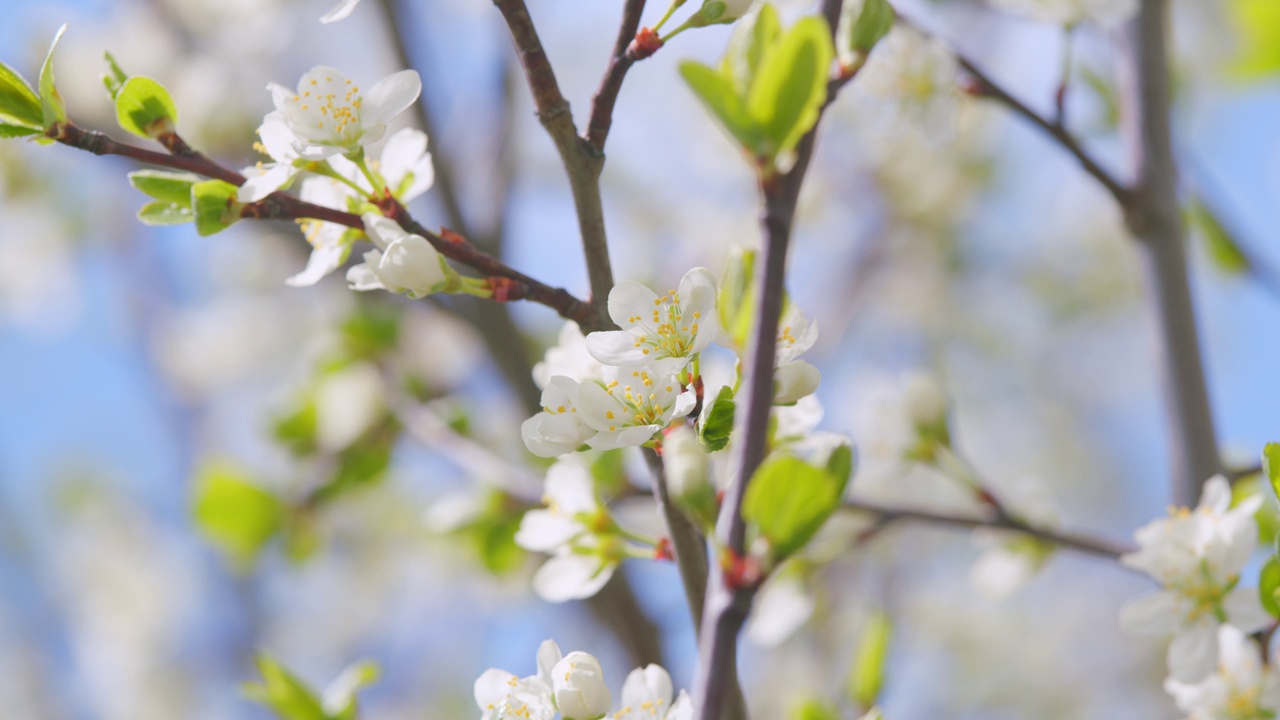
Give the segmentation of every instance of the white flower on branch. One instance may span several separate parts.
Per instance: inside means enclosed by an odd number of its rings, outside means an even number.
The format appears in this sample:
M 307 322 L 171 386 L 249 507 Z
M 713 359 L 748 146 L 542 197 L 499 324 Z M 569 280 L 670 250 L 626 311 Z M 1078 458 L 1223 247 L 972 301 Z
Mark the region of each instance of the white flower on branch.
M 798 356 L 813 346 L 818 336 L 817 324 L 806 319 L 794 303 L 788 303 L 779 322 L 775 360 L 774 393 L 773 403 L 779 405 L 790 405 L 815 392 L 820 381 L 820 372 L 812 365 L 802 360 L 797 360 Z
M 593 449 L 604 450 L 645 444 L 674 420 L 688 416 L 696 403 L 696 394 L 691 390 L 684 390 L 675 375 L 665 375 L 655 368 L 629 369 L 604 367 L 604 385 L 589 382 L 582 384 L 579 390 L 579 406 L 585 422 L 598 432 L 586 441 Z
M 541 397 L 543 411 L 525 420 L 521 426 L 522 439 L 530 452 L 540 457 L 554 457 L 574 452 L 596 434 L 595 430 L 585 422 L 583 414 L 577 411 L 581 385 L 570 377 L 554 376 L 549 379 Z
M 373 213 L 363 215 L 366 233 L 377 248 L 364 254 L 364 262 L 349 269 L 346 277 L 351 288 L 358 291 L 365 291 L 381 289 L 396 293 L 404 293 L 413 298 L 420 298 L 446 288 L 455 274 L 437 250 L 424 237 L 408 233 L 392 220 Z
M 552 554 L 551 558 L 537 571 L 533 580 L 534 591 L 547 602 L 559 602 L 593 596 L 610 579 L 620 559 L 617 553 L 610 551 L 616 544 L 601 541 L 598 532 L 612 525 L 612 520 L 597 499 L 590 470 L 579 456 L 569 456 L 558 461 L 548 469 L 544 498 L 547 508 L 528 511 L 524 516 L 515 537 L 516 543 L 525 549 Z
M 547 388 L 553 376 L 563 376 L 579 383 L 587 381 L 600 381 L 602 377 L 602 364 L 588 352 L 586 340 L 576 322 L 566 321 L 559 334 L 557 344 L 546 351 L 544 359 L 535 365 L 532 372 L 535 383 L 541 388 Z
M 644 668 L 638 668 L 631 671 L 624 682 L 622 693 L 622 706 L 613 716 L 614 720 L 692 720 L 693 716 L 692 704 L 687 694 L 683 690 L 672 702 L 673 692 L 673 684 L 669 674 L 664 668 L 655 664 L 651 664 Z
M 267 113 L 257 131 L 261 142 L 255 143 L 255 149 L 271 158 L 271 163 L 260 162 L 243 170 L 246 180 L 237 193 L 237 201 L 244 203 L 255 202 L 286 185 L 298 171 L 294 162 L 299 157 L 294 145 L 294 136 L 279 111 Z
M 318 65 L 303 75 L 295 91 L 274 83 L 268 86 L 276 108 L 288 129 L 293 133 L 292 146 L 300 158 L 307 160 L 321 160 L 340 154 L 353 154 L 382 137 L 389 121 L 416 101 L 421 91 L 420 77 L 415 70 L 403 70 L 382 79 L 365 93 L 337 69 Z
M 1217 638 L 1219 659 L 1216 672 L 1198 683 L 1186 683 L 1170 678 L 1165 681 L 1164 687 L 1174 698 L 1180 710 L 1188 714 L 1188 720 L 1233 720 L 1274 718 L 1280 709 L 1280 677 L 1274 669 L 1263 665 L 1260 659 L 1257 646 L 1239 629 L 1230 625 L 1223 625 L 1218 628 Z
M 561 650 L 553 640 L 546 640 L 540 647 L 537 654 L 538 674 L 521 678 L 500 669 L 487 669 L 474 683 L 474 698 L 482 713 L 481 720 L 553 720 L 556 713 L 550 672 L 562 658 Z
M 639 282 L 623 282 L 614 287 L 609 296 L 608 307 L 611 318 L 622 330 L 590 333 L 585 340 L 590 354 L 603 364 L 629 368 L 651 367 L 656 375 L 674 375 L 682 371 L 691 359 L 713 342 L 719 332 L 716 311 L 716 283 L 713 275 L 706 268 L 694 268 L 683 276 L 678 288 L 660 297 Z
M 1175 636 L 1167 652 L 1172 679 L 1183 683 L 1200 681 L 1218 664 L 1218 627 L 1228 623 L 1248 633 L 1260 629 L 1269 621 L 1253 588 L 1240 587 L 1240 574 L 1257 544 L 1258 530 L 1254 517 L 1263 499 L 1255 494 L 1231 509 L 1231 490 L 1226 478 L 1217 475 L 1206 483 L 1198 508 L 1174 510 L 1169 518 L 1152 522 L 1137 531 L 1138 551 L 1122 556 L 1121 563 L 1152 576 L 1165 586 L 1161 591 L 1129 602 L 1121 610 L 1120 622 L 1127 631 L 1138 634 Z
M 562 658 L 552 670 L 553 693 L 557 708 L 565 720 L 596 720 L 609 712 L 612 706 L 612 699 L 603 677 L 603 671 L 597 659 L 588 653 L 575 651 Z

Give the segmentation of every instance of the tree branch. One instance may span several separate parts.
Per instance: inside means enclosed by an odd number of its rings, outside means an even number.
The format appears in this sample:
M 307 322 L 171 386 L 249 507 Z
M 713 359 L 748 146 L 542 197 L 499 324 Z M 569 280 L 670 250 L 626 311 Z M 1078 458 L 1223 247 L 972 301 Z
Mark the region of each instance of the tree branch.
M 1174 504 L 1186 506 L 1194 504 L 1204 481 L 1223 470 L 1202 360 L 1186 258 L 1186 234 L 1176 187 L 1176 172 L 1170 118 L 1170 71 L 1166 46 L 1169 21 L 1167 0 L 1142 0 L 1137 17 L 1128 26 L 1122 90 L 1125 111 L 1123 127 L 1137 168 L 1138 181 L 1129 203 L 1124 208 L 1127 227 L 1139 241 L 1161 339 L 1161 362 L 1168 421 Z
M 847 500 L 844 505 L 848 510 L 871 513 L 877 516 L 877 528 L 900 521 L 908 521 L 963 528 L 990 528 L 1017 532 L 1065 548 L 1106 558 L 1117 559 L 1124 554 L 1135 552 L 1136 548 L 1100 539 L 1061 533 L 1052 530 L 1036 527 L 1005 514 L 999 514 L 993 517 L 979 517 L 938 513 L 930 511 L 881 505 L 873 502 L 857 500 Z
M 613 110 L 626 74 L 639 57 L 631 49 L 633 40 L 638 32 L 641 18 L 645 5 L 645 0 L 627 0 L 624 8 L 623 17 L 612 55 L 612 59 L 597 91 L 593 96 L 591 112 L 585 137 L 590 146 L 598 153 L 602 153 L 611 127 Z
M 554 73 L 523 0 L 494 0 L 508 26 L 531 91 L 539 119 L 555 144 L 567 174 L 576 211 L 591 289 L 591 302 L 596 314 L 595 320 L 583 326 L 584 332 L 612 328 L 612 323 L 608 317 L 606 303 L 613 284 L 599 183 L 604 160 L 603 155 L 577 133 L 568 102 L 561 93 Z

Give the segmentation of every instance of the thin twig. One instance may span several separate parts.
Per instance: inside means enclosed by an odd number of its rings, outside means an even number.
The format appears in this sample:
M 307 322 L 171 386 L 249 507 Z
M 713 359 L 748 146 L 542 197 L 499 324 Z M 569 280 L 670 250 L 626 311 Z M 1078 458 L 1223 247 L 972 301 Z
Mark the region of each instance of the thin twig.
M 493 0 L 507 23 L 530 88 L 539 119 L 555 144 L 567 174 L 576 211 L 591 290 L 591 303 L 596 312 L 596 318 L 584 331 L 612 328 L 605 306 L 613 283 L 599 183 L 605 157 L 586 140 L 579 136 L 573 121 L 570 105 L 561 92 L 524 0 Z
M 701 626 L 708 571 L 706 540 L 695 526 L 676 508 L 669 497 L 663 461 L 653 449 L 645 448 L 643 454 L 651 474 L 654 488 L 653 495 L 667 528 L 675 561 L 678 567 L 692 619 L 696 632 Z
M 1117 559 L 1122 555 L 1136 551 L 1136 548 L 1097 538 L 1068 534 L 1034 526 L 1005 514 L 1000 514 L 990 517 L 945 514 L 926 510 L 887 506 L 863 500 L 847 500 L 844 506 L 849 510 L 875 514 L 879 527 L 899 521 L 909 521 L 964 528 L 991 528 L 1016 532 L 1059 546 L 1102 557 Z
M 602 154 L 612 123 L 614 106 L 627 72 L 638 58 L 631 49 L 633 40 L 638 31 L 646 0 L 626 0 L 622 20 L 609 65 L 598 89 L 593 96 L 591 111 L 585 138 L 592 148 Z

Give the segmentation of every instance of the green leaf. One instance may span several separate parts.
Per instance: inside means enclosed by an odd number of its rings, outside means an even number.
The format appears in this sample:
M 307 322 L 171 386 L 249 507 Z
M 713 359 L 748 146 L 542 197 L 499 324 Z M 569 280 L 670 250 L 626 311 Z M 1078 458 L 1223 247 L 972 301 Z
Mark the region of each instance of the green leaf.
M 1235 275 L 1247 273 L 1251 268 L 1250 260 L 1218 217 L 1211 209 L 1198 199 L 1192 199 L 1186 211 L 1187 218 L 1190 224 L 1196 228 L 1205 242 L 1209 258 L 1220 270 L 1228 274 Z
M 360 661 L 348 667 L 333 681 L 325 689 L 323 696 L 323 708 L 332 720 L 356 720 L 358 711 L 356 693 L 361 689 L 377 681 L 380 675 L 380 669 L 376 663 L 369 661 Z
M 1239 36 L 1238 44 L 1239 54 L 1231 69 L 1235 76 L 1248 80 L 1254 80 L 1268 77 L 1280 71 L 1280 3 L 1275 0 L 1231 0 L 1228 6 Z
M 1277 495 L 1280 496 L 1280 443 L 1273 442 L 1267 444 L 1264 448 L 1262 455 L 1262 465 L 1264 473 Z
M 612 449 L 603 452 L 591 461 L 590 469 L 598 495 L 602 497 L 611 497 L 621 491 L 627 483 L 627 478 L 625 470 L 625 452 L 621 449 Z
M 116 95 L 115 104 L 118 124 L 125 130 L 143 138 L 155 138 L 162 134 L 173 130 L 177 122 L 177 110 L 167 90 L 159 82 L 144 76 L 133 76 L 127 80 Z
M 491 573 L 499 575 L 512 571 L 522 566 L 527 553 L 514 540 L 520 525 L 520 517 L 501 517 L 495 515 L 483 518 L 470 528 L 473 535 L 478 553 L 485 568 Z
M 314 514 L 308 510 L 298 509 L 289 515 L 283 529 L 282 535 L 284 553 L 287 559 L 296 565 L 300 565 L 312 557 L 322 546 L 322 536 L 316 525 Z
M 856 463 L 855 453 L 851 445 L 843 444 L 836 447 L 826 459 L 825 470 L 839 483 L 837 494 L 842 496 L 847 485 L 852 476 Z
M 1259 579 L 1259 597 L 1265 610 L 1274 617 L 1280 618 L 1280 557 L 1272 555 L 1261 569 Z
M 318 417 L 314 399 L 309 398 L 293 412 L 275 420 L 273 428 L 275 439 L 297 457 L 303 457 L 313 454 L 317 449 L 316 433 Z
M 736 26 L 721 66 L 721 72 L 733 81 L 736 94 L 743 97 L 750 87 L 765 54 L 776 45 L 782 36 L 782 27 L 777 13 L 771 4 L 763 4 L 757 10 L 744 17 Z
M 840 720 L 841 716 L 835 709 L 817 700 L 809 699 L 795 707 L 788 715 L 789 720 Z
M 120 67 L 113 56 L 110 52 L 105 52 L 104 56 L 110 70 L 102 76 L 102 80 L 112 99 L 115 100 L 124 84 L 128 81 L 129 77 Z
M 723 449 L 729 441 L 733 428 L 736 405 L 732 389 L 728 386 L 723 386 L 715 397 L 703 410 L 697 426 L 698 439 L 708 452 L 715 452 Z
M 400 337 L 400 315 L 388 309 L 371 305 L 361 307 L 342 324 L 341 331 L 347 351 L 355 358 L 376 359 L 397 347 Z
M 0 139 L 29 136 L 38 134 L 42 132 L 40 128 L 32 128 L 20 125 L 0 124 Z
M 826 471 L 812 466 L 797 458 L 784 455 L 774 455 L 767 459 L 756 472 L 747 488 L 743 506 L 743 516 L 770 544 L 775 559 L 780 560 L 801 549 L 817 532 L 840 503 L 839 489 L 841 484 Z
M 896 18 L 895 12 L 887 0 L 862 0 L 861 9 L 851 27 L 848 38 L 849 49 L 857 53 L 867 54 L 890 30 Z M 850 9 L 857 4 L 856 0 L 846 0 L 845 7 Z
M 753 154 L 757 154 L 761 139 L 761 132 L 748 113 L 742 97 L 738 94 L 731 79 L 726 75 L 695 61 L 685 61 L 680 64 L 679 71 L 686 82 L 712 114 L 736 141 Z
M 717 301 L 717 308 L 724 335 L 730 338 L 731 349 L 740 352 L 745 348 L 754 316 L 754 266 L 756 251 L 738 249 L 732 256 L 721 279 Z
M 57 90 L 52 65 L 54 50 L 68 27 L 64 23 L 57 32 L 51 44 L 40 74 L 39 85 L 43 127 L 47 129 L 56 122 L 65 122 L 67 118 L 65 104 Z
M 202 469 L 195 482 L 192 515 L 198 528 L 216 545 L 239 563 L 246 564 L 252 561 L 261 550 L 279 531 L 285 511 L 283 503 L 277 496 L 253 483 L 246 473 L 229 464 L 213 464 Z
M 868 618 L 856 650 L 854 664 L 850 679 L 850 693 L 855 702 L 865 708 L 874 705 L 883 685 L 886 661 L 888 654 L 892 632 L 892 625 L 888 615 L 882 611 L 876 611 Z
M 190 206 L 186 204 L 180 204 L 163 201 L 152 201 L 141 207 L 137 214 L 139 221 L 146 225 L 153 226 L 167 226 L 181 224 L 194 221 L 193 215 Z
M 44 126 L 43 112 L 39 97 L 23 77 L 16 71 L 4 63 L 0 63 L 0 121 L 7 125 L 15 125 L 40 130 Z
M 193 184 L 191 189 L 193 208 L 197 232 L 202 236 L 212 235 L 226 229 L 240 218 L 240 204 L 235 201 L 237 190 L 236 186 L 220 180 L 209 180 Z
M 145 169 L 128 173 L 128 178 L 131 185 L 136 189 L 154 199 L 172 203 L 178 203 L 190 206 L 192 186 L 202 180 L 194 174 L 151 169 Z
M 785 157 L 818 120 L 820 109 L 825 101 L 828 76 L 834 53 L 825 19 L 809 17 L 800 20 L 789 30 L 775 49 L 765 55 L 745 99 L 747 112 L 764 137 L 765 143 L 757 148 L 757 154 L 786 166 Z
M 273 659 L 264 653 L 258 653 L 254 661 L 262 677 L 262 684 L 249 684 L 244 687 L 244 692 L 247 697 L 266 706 L 284 720 L 330 720 L 321 703 L 312 690 Z

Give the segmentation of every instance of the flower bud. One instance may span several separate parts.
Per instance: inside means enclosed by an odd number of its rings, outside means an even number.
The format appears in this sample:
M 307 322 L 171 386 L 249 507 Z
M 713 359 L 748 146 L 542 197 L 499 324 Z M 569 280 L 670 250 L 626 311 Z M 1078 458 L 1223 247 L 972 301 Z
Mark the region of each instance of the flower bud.
M 552 671 L 553 692 L 557 708 L 564 720 L 594 720 L 607 714 L 612 706 L 611 696 L 604 682 L 603 673 L 598 660 L 588 653 L 577 651 L 568 654 L 555 665 Z
M 935 378 L 930 374 L 919 372 L 912 372 L 905 378 L 903 394 L 903 400 L 907 415 L 917 428 L 928 428 L 945 425 L 948 403 L 946 396 Z
M 718 510 L 715 489 L 711 481 L 708 456 L 701 446 L 693 430 L 682 424 L 674 427 L 668 432 L 663 442 L 663 459 L 668 490 L 673 502 L 700 527 L 704 529 L 714 526 Z
M 796 360 L 778 367 L 775 371 L 773 383 L 774 390 L 773 405 L 790 405 L 816 391 L 820 380 L 820 372 L 813 365 L 801 360 Z

